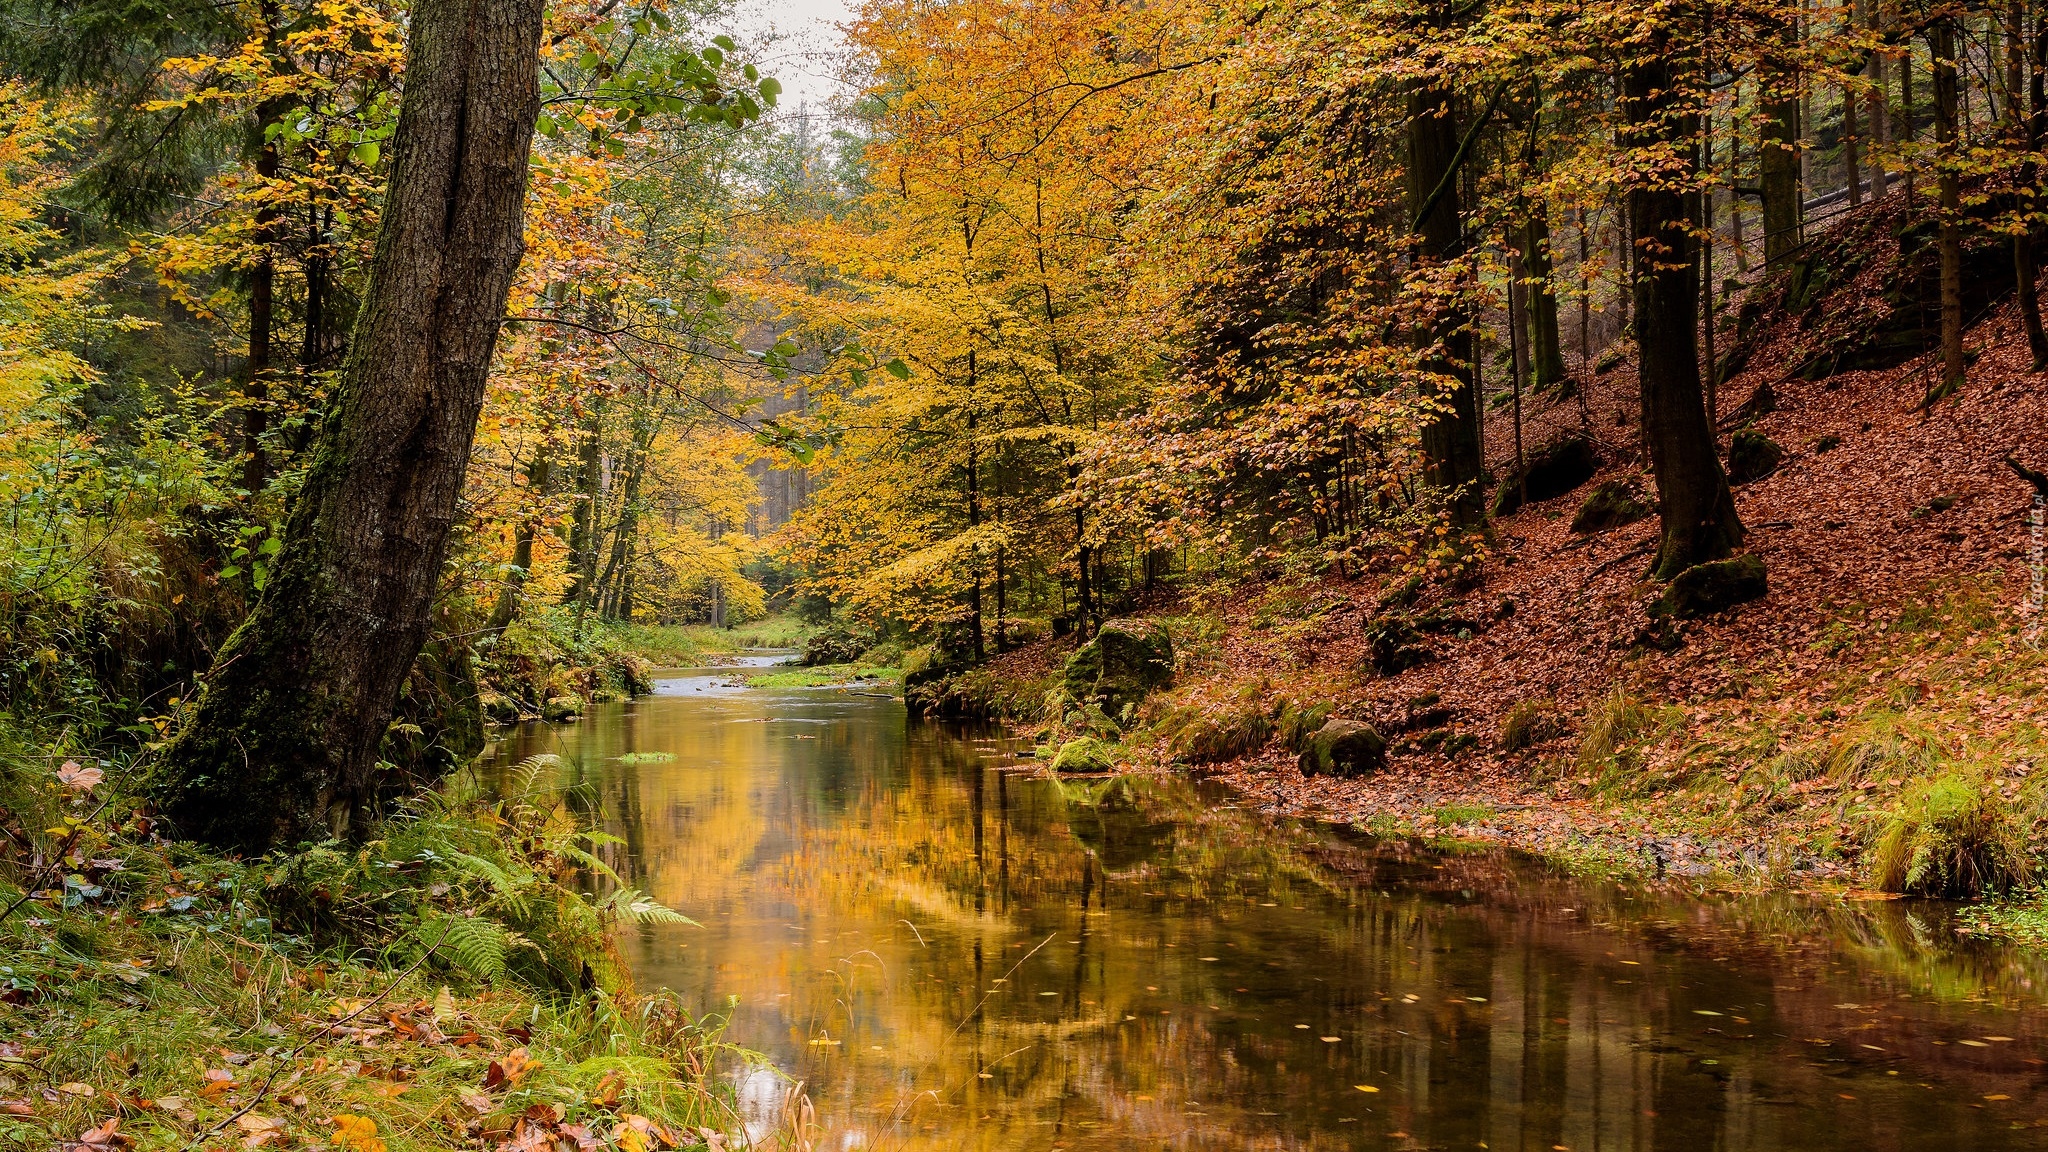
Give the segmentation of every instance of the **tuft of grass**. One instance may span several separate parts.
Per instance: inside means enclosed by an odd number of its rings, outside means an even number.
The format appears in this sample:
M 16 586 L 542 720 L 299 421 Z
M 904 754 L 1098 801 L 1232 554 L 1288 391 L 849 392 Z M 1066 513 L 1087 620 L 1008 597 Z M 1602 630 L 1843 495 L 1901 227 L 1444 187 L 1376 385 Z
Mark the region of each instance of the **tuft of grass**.
M 1675 708 L 1654 706 L 1619 685 L 1589 711 L 1576 763 L 1582 772 L 1603 772 L 1615 768 L 1633 768 L 1638 762 L 1638 745 L 1676 725 L 1684 714 Z
M 1228 698 L 1220 702 L 1195 702 L 1172 710 L 1152 726 L 1155 736 L 1163 739 L 1170 756 L 1183 763 L 1202 764 L 1229 761 L 1258 750 L 1272 738 L 1275 724 L 1267 699 L 1268 687 L 1262 681 L 1242 685 Z
M 1946 898 L 1970 897 L 2013 888 L 2029 881 L 2035 872 L 2027 852 L 2023 825 L 1996 787 L 1980 773 L 1951 771 L 1921 782 L 1907 791 L 1898 808 L 1881 826 L 1869 853 L 1870 882 L 1880 890 Z
M 1440 806 L 1435 812 L 1437 822 L 1443 827 L 1462 827 L 1466 825 L 1481 823 L 1491 817 L 1492 809 L 1486 805 L 1473 803 L 1450 802 Z
M 1502 747 L 1509 752 L 1521 751 L 1563 734 L 1567 726 L 1554 700 L 1546 699 L 1520 701 L 1510 709 L 1502 723 L 1500 738 Z
M 1910 779 L 1935 774 L 1953 755 L 1937 731 L 1923 720 L 1887 707 L 1866 713 L 1840 731 L 1829 744 L 1821 762 L 1826 774 L 1843 783 Z

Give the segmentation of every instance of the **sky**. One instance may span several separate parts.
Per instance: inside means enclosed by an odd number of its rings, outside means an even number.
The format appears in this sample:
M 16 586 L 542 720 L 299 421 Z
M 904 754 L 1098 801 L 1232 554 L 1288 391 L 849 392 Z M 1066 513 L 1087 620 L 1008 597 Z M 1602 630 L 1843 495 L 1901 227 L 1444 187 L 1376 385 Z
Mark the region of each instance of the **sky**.
M 764 33 L 776 33 L 779 39 L 758 62 L 764 72 L 777 78 L 783 86 L 780 108 L 788 115 L 807 104 L 813 113 L 823 113 L 844 88 L 833 76 L 835 58 L 845 47 L 837 25 L 852 18 L 854 9 L 849 0 L 738 0 L 735 28 L 747 38 Z

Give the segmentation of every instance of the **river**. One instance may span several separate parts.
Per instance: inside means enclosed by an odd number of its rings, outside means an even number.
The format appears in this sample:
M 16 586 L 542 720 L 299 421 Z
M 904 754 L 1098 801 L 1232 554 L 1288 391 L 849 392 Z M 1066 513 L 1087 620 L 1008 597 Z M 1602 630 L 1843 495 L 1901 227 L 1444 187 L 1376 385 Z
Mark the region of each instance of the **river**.
M 1398 843 L 1237 809 L 1229 795 L 1181 779 L 1047 780 L 1011 739 L 908 721 L 900 703 L 836 689 L 748 689 L 717 668 L 666 674 L 652 697 L 596 708 L 578 724 L 522 727 L 500 743 L 501 760 L 556 753 L 565 776 L 595 790 L 628 880 L 699 923 L 637 928 L 623 945 L 640 985 L 676 989 L 697 1011 L 728 1018 L 727 1040 L 760 1052 L 771 1065 L 734 1072 L 741 1112 L 765 1124 L 797 1082 L 816 1105 L 821 1149 L 1507 1149 L 1834 1150 L 2048 1148 L 2048 963 L 2034 954 L 1957 938 L 1941 905 L 1675 890 L 1579 880 L 1507 851 Z

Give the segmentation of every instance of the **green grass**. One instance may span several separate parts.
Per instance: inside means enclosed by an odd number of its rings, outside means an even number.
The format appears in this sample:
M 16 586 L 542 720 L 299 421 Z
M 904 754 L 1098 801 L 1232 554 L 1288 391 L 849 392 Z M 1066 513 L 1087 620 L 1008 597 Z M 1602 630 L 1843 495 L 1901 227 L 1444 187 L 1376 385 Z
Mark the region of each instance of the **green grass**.
M 862 685 L 878 691 L 892 690 L 901 686 L 901 669 L 857 664 L 839 664 L 783 669 L 746 675 L 743 680 L 752 688 L 793 688 Z

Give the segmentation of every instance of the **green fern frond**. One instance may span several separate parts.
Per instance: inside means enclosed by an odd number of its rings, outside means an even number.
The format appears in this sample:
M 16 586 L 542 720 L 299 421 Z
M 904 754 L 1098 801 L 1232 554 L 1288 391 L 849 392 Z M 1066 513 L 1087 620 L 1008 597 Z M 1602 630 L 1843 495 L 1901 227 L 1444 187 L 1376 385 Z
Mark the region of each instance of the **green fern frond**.
M 502 924 L 483 917 L 455 915 L 438 917 L 423 925 L 423 936 L 440 939 L 440 953 L 457 967 L 483 980 L 494 981 L 502 978 L 506 969 L 505 959 L 510 935 Z
M 604 900 L 600 906 L 618 917 L 622 922 L 632 924 L 659 923 L 676 923 L 699 926 L 697 922 L 662 904 L 635 888 L 622 887 Z

